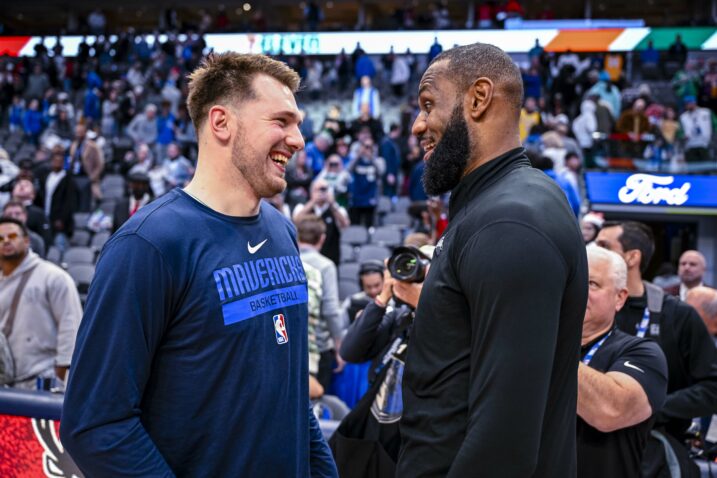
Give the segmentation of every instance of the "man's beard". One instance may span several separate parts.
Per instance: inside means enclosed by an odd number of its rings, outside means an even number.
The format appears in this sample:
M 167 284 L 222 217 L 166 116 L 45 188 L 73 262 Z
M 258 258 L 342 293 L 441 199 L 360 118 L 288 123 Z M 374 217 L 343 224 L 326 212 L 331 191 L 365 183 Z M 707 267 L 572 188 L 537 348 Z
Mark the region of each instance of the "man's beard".
M 275 179 L 269 176 L 266 162 L 257 162 L 247 153 L 248 145 L 244 135 L 240 132 L 234 140 L 232 148 L 232 162 L 259 198 L 268 198 L 284 191 L 287 185 L 286 181 L 282 179 Z
M 443 137 L 438 143 L 426 162 L 422 180 L 425 192 L 429 195 L 440 195 L 453 189 L 459 182 L 466 168 L 470 154 L 470 142 L 467 124 L 464 118 L 462 106 L 459 102 L 454 109 L 445 130 Z

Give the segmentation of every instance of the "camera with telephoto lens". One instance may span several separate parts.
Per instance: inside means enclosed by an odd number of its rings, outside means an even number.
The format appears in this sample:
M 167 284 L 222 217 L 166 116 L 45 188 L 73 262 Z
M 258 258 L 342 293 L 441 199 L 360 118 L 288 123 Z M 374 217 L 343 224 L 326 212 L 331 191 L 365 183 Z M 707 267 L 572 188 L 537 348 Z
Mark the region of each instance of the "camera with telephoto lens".
M 392 277 L 397 280 L 404 282 L 415 283 L 420 283 L 424 281 L 427 268 L 430 262 L 429 257 L 417 248 L 412 246 L 403 246 L 395 248 L 388 262 L 388 269 Z

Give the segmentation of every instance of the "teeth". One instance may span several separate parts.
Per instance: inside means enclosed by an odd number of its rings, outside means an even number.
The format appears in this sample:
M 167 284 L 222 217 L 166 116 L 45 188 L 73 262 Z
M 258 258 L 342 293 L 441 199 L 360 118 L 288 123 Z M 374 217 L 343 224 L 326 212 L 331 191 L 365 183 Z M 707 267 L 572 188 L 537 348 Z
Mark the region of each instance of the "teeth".
M 276 155 L 271 155 L 270 157 L 273 161 L 281 163 L 282 165 L 286 165 L 287 164 L 289 160 L 286 156 L 279 154 L 274 154 Z

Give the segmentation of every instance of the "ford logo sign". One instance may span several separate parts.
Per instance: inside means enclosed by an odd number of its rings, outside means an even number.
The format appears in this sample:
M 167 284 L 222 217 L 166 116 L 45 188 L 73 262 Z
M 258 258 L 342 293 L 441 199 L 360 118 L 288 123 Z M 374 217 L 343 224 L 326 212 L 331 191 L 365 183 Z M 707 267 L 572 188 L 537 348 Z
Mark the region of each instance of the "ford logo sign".
M 628 204 L 639 203 L 645 205 L 657 205 L 661 203 L 674 206 L 679 206 L 687 202 L 689 198 L 688 193 L 692 185 L 688 182 L 683 183 L 681 187 L 670 188 L 674 181 L 674 176 L 658 176 L 646 174 L 633 174 L 626 179 L 625 184 L 618 192 L 618 198 L 621 203 Z

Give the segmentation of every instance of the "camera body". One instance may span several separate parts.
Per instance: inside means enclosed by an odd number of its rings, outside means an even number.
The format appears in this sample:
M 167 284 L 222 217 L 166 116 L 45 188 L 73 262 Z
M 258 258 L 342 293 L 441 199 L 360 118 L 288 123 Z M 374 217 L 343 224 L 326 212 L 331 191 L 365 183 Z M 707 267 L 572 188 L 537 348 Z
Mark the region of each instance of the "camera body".
M 427 268 L 430 263 L 430 258 L 416 247 L 409 246 L 396 247 L 388 261 L 387 267 L 392 277 L 397 280 L 410 283 L 420 283 L 424 281 L 426 274 Z

